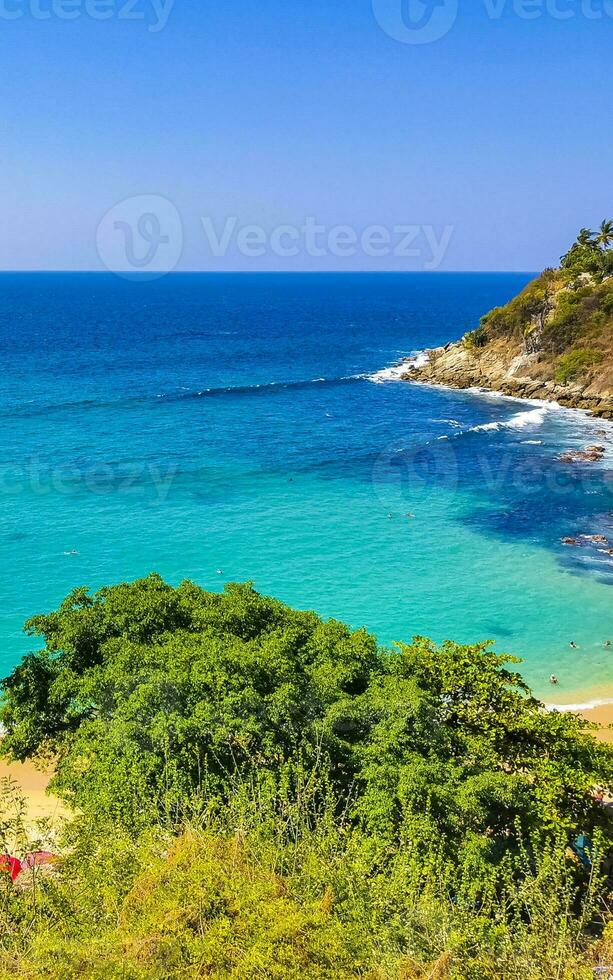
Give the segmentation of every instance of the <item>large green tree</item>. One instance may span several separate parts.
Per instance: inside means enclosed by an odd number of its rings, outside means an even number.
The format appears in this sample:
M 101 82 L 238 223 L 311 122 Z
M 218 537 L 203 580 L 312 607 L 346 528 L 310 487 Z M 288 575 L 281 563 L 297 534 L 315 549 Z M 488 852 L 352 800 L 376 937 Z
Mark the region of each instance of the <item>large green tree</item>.
M 379 648 L 373 636 L 260 595 L 249 585 L 228 585 L 224 594 L 209 593 L 188 582 L 174 589 L 155 576 L 110 588 L 93 595 L 78 589 L 54 612 L 29 621 L 28 632 L 44 640 L 44 648 L 28 656 L 5 681 L 0 720 L 6 730 L 2 753 L 21 760 L 42 754 L 53 756 L 56 766 L 55 791 L 89 814 L 113 816 L 129 827 L 185 803 L 228 798 L 242 779 L 290 780 L 295 772 L 314 772 L 330 786 L 337 808 L 383 841 L 437 842 L 451 854 L 474 848 L 487 860 L 495 860 L 529 836 L 567 836 L 607 826 L 607 811 L 593 799 L 596 787 L 613 785 L 611 751 L 584 732 L 585 723 L 570 715 L 547 712 L 529 693 L 509 659 L 496 655 L 489 646 L 436 645 L 422 637 L 389 650 Z

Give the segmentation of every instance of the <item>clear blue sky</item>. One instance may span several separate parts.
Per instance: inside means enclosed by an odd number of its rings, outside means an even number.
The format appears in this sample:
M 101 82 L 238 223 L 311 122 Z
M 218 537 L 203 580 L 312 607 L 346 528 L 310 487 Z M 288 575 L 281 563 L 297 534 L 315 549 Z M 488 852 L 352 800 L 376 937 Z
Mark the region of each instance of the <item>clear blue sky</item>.
M 348 269 L 421 268 L 422 258 L 372 257 L 360 249 L 350 259 L 333 254 L 280 257 L 267 246 L 261 259 L 245 255 L 233 243 L 224 257 L 212 256 L 201 222 L 207 216 L 219 231 L 229 216 L 271 232 L 279 224 L 300 228 L 309 215 L 326 228 L 346 224 L 359 235 L 367 225 L 428 225 L 438 236 L 447 225 L 454 230 L 440 269 L 536 270 L 555 261 L 579 227 L 613 215 L 613 131 L 612 118 L 613 4 L 607 0 L 557 0 L 559 10 L 574 14 L 562 20 L 548 1 L 534 20 L 522 17 L 504 0 L 460 0 L 456 23 L 441 40 L 423 45 L 400 43 L 381 29 L 369 0 L 176 0 L 163 29 L 149 30 L 158 20 L 150 0 L 136 0 L 134 11 L 146 20 L 128 20 L 118 15 L 126 0 L 102 0 L 115 15 L 105 22 L 88 17 L 85 0 L 63 0 L 78 17 L 66 21 L 53 12 L 53 0 L 2 0 L 0 22 L 2 152 L 0 156 L 3 231 L 0 246 L 0 268 L 103 269 L 97 248 L 97 229 L 104 213 L 126 197 L 157 194 L 174 202 L 183 226 L 184 244 L 179 269 Z M 410 0 L 373 0 L 388 11 Z M 498 5 L 501 17 L 487 16 Z

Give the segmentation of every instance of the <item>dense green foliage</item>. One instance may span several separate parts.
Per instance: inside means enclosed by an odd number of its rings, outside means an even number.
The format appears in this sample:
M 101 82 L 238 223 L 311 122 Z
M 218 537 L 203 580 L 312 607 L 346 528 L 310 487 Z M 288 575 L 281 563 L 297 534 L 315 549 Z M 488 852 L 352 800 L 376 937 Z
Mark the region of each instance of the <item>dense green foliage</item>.
M 613 223 L 605 220 L 596 235 L 583 228 L 576 242 L 562 258 L 559 270 L 548 269 L 505 306 L 495 308 L 482 318 L 481 327 L 465 337 L 469 345 L 482 347 L 500 338 L 521 342 L 527 352 L 540 354 L 544 360 L 554 359 L 556 380 L 565 383 L 589 376 L 590 370 L 612 355 L 613 346 Z
M 610 814 L 595 798 L 595 789 L 613 785 L 612 750 L 594 740 L 577 717 L 545 712 L 513 670 L 513 660 L 482 646 L 436 645 L 423 638 L 383 651 L 369 635 L 259 595 L 248 585 L 229 585 L 223 595 L 208 593 L 188 582 L 175 589 L 154 576 L 92 594 L 78 589 L 52 614 L 31 619 L 27 630 L 45 642 L 5 680 L 0 720 L 6 729 L 1 751 L 14 758 L 51 757 L 55 762 L 54 790 L 80 814 L 68 829 L 61 870 L 20 893 L 4 881 L 4 976 L 156 977 L 180 976 L 251 977 L 576 977 L 589 976 L 587 948 L 603 922 L 606 883 L 598 869 L 611 837 Z M 579 832 L 592 839 L 594 866 L 586 869 L 568 849 Z
M 564 384 L 574 380 L 583 375 L 588 368 L 599 363 L 603 358 L 603 352 L 593 348 L 577 348 L 560 358 L 555 376 L 557 381 Z
M 456 980 L 589 980 L 594 964 L 609 962 L 613 943 L 597 937 L 601 885 L 597 879 L 581 881 L 560 843 L 518 860 L 515 869 L 501 867 L 477 899 L 470 869 L 446 862 L 432 852 L 422 854 L 407 845 L 382 856 L 364 834 L 313 805 L 313 780 L 303 784 L 301 801 L 237 790 L 224 814 L 174 837 L 160 826 L 136 843 L 116 828 L 81 826 L 56 876 L 19 891 L 0 885 L 0 977 L 70 978 L 146 978 L 195 977 L 331 980 L 359 977 L 381 980 L 452 978 Z

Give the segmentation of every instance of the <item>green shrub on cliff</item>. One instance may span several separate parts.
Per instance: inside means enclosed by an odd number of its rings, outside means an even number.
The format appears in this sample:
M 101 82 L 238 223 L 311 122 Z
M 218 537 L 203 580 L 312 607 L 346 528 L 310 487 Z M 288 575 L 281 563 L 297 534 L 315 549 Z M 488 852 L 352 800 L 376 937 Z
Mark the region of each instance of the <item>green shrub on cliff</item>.
M 488 335 L 486 325 L 481 325 L 480 327 L 467 333 L 463 339 L 464 345 L 469 350 L 482 348 L 486 346 L 488 341 Z
M 574 380 L 612 354 L 613 348 L 613 250 L 610 236 L 613 223 L 604 221 L 597 236 L 583 228 L 577 241 L 561 259 L 561 266 L 558 270 L 548 269 L 524 288 L 521 293 L 504 306 L 495 308 L 481 319 L 480 336 L 484 341 L 508 340 L 521 344 L 524 351 L 539 355 L 545 365 L 578 347 L 595 351 L 590 363 L 585 359 L 582 364 L 576 359 L 570 361 L 571 372 L 566 380 Z M 555 361 L 556 379 L 562 383 L 566 377 L 565 364 Z
M 555 375 L 556 380 L 564 384 L 575 380 L 583 375 L 588 369 L 601 361 L 603 357 L 602 352 L 596 349 L 584 348 L 580 348 L 570 352 L 560 359 Z
M 613 244 L 613 221 L 605 219 L 601 223 L 598 233 L 585 228 L 581 230 L 576 241 L 561 259 L 561 268 L 566 270 L 575 275 L 586 272 L 601 277 L 606 275 L 613 270 L 613 252 L 611 248 Z
M 31 889 L 13 892 L 10 916 L 0 912 L 0 978 L 73 978 L 139 980 L 212 977 L 216 979 L 337 980 L 362 977 L 372 980 L 539 980 L 592 978 L 592 965 L 605 962 L 613 947 L 605 938 L 594 942 L 599 896 L 595 878 L 580 897 L 575 874 L 560 846 L 526 857 L 522 872 L 513 878 L 505 868 L 477 904 L 469 869 L 444 864 L 434 853 L 419 854 L 407 844 L 392 854 L 380 851 L 363 835 L 323 820 L 278 821 L 265 832 L 254 828 L 258 810 L 239 815 L 235 810 L 214 825 L 186 828 L 172 839 L 160 829 L 137 842 L 96 838 L 81 829 L 81 838 L 96 847 L 68 854 L 60 872 Z

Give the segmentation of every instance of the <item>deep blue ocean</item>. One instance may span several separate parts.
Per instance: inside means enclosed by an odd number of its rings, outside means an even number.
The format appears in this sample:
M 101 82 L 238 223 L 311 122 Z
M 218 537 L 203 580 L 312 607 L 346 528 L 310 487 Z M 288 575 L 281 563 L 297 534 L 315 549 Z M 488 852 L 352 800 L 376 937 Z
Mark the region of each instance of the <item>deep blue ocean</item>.
M 613 637 L 613 559 L 601 543 L 571 549 L 560 542 L 565 535 L 604 534 L 613 539 L 613 427 L 568 411 L 471 392 L 456 392 L 398 382 L 388 369 L 403 356 L 459 337 L 493 306 L 505 302 L 529 280 L 528 274 L 223 274 L 172 275 L 156 281 L 126 281 L 113 275 L 72 274 L 4 274 L 0 276 L 0 416 L 0 669 L 6 673 L 34 642 L 20 631 L 26 617 L 54 608 L 76 586 L 98 587 L 157 571 L 174 584 L 186 577 L 217 591 L 228 581 L 252 580 L 265 593 L 372 630 L 386 644 L 418 634 L 469 642 L 494 639 L 499 649 L 524 658 L 523 672 L 539 694 L 551 696 L 548 679 L 553 670 L 559 678 L 558 701 L 613 695 L 613 651 L 603 644 Z M 568 466 L 556 459 L 561 451 L 596 441 L 609 447 L 602 464 Z

